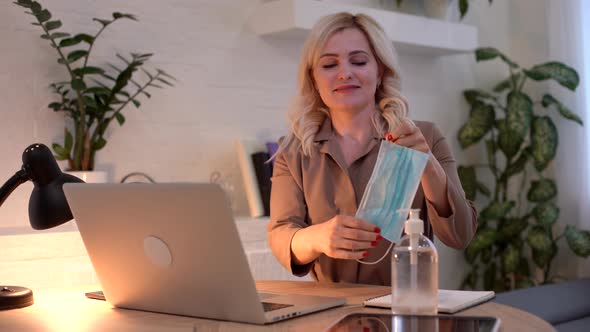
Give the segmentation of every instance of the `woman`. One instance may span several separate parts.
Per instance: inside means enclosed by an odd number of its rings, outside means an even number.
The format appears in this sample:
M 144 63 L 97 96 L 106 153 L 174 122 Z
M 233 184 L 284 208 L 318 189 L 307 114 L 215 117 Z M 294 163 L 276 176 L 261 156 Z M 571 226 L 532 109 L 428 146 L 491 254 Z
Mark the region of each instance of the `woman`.
M 280 263 L 298 277 L 311 272 L 314 280 L 391 285 L 390 258 L 373 265 L 359 264 L 356 259 L 378 260 L 391 244 L 379 235 L 380 230 L 369 222 L 353 218 L 374 167 L 382 138 L 429 154 L 429 160 L 421 179 L 412 207 L 421 209 L 427 235 L 432 236 L 432 231 L 446 245 L 459 249 L 466 247 L 476 231 L 476 211 L 471 202 L 466 199 L 456 172 L 456 164 L 446 140 L 435 126 L 428 122 L 413 122 L 407 118 L 407 103 L 399 92 L 400 80 L 395 53 L 391 42 L 376 22 L 368 16 L 340 13 L 322 18 L 312 29 L 304 47 L 299 67 L 298 94 L 292 114 L 292 130 L 281 143 L 274 165 L 271 198 L 271 219 L 267 228 L 270 246 Z

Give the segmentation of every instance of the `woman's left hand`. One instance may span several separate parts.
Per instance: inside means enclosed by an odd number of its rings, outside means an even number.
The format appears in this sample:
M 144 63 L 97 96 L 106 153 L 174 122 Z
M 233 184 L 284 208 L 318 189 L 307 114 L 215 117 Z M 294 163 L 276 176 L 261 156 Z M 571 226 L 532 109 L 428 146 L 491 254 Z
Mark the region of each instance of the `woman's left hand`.
M 421 178 L 425 196 L 435 207 L 440 216 L 449 216 L 452 212 L 446 193 L 447 189 L 447 177 L 445 171 L 432 153 L 420 129 L 409 119 L 404 119 L 399 127 L 395 130 L 385 134 L 385 139 L 399 145 L 426 153 L 430 156 Z
M 391 142 L 402 146 L 420 151 L 431 155 L 430 149 L 420 129 L 409 119 L 404 119 L 401 124 L 395 131 L 389 132 L 385 134 L 385 139 Z

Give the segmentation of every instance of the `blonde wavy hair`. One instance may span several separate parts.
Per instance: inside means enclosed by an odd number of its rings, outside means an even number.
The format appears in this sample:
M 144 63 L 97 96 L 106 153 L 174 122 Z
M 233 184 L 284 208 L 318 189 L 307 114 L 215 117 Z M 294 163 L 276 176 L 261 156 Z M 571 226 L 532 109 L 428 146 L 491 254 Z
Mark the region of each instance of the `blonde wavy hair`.
M 367 38 L 382 74 L 381 84 L 378 85 L 375 95 L 378 110 L 372 118 L 372 123 L 381 136 L 397 128 L 403 118 L 407 117 L 408 109 L 407 102 L 400 92 L 401 83 L 397 61 L 397 55 L 391 42 L 377 22 L 369 16 L 362 14 L 355 15 L 343 12 L 322 17 L 312 28 L 304 45 L 298 69 L 298 76 L 297 95 L 290 108 L 291 131 L 280 144 L 277 154 L 286 149 L 289 145 L 298 143 L 304 155 L 311 156 L 313 149 L 313 140 L 319 128 L 326 118 L 330 116 L 327 106 L 323 102 L 313 83 L 313 69 L 318 63 L 321 51 L 331 36 L 345 29 L 355 28 L 361 31 Z

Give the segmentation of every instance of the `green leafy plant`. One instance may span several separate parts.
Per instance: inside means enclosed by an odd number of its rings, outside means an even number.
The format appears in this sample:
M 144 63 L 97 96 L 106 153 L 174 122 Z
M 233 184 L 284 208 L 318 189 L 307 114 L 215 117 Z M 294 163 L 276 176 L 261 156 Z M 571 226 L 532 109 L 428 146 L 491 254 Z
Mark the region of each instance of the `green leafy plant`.
M 569 225 L 558 235 L 554 234 L 560 211 L 554 201 L 557 194 L 557 184 L 545 174 L 556 154 L 558 143 L 558 130 L 547 113 L 557 111 L 561 117 L 583 126 L 582 120 L 551 94 L 545 93 L 541 100 L 535 101 L 524 91 L 525 83 L 532 81 L 553 80 L 573 92 L 580 82 L 576 70 L 562 63 L 553 61 L 537 65 L 527 69 L 521 67 L 494 48 L 479 48 L 475 52 L 477 62 L 500 58 L 507 66 L 510 75 L 493 87 L 492 91 L 477 89 L 464 90 L 463 95 L 471 107 L 469 119 L 458 132 L 458 139 L 462 148 L 467 148 L 479 142 L 485 145 L 488 163 L 458 166 L 458 172 L 467 197 L 473 201 L 479 192 L 487 197 L 488 205 L 480 212 L 478 232 L 465 251 L 465 257 L 471 268 L 463 283 L 463 287 L 478 288 L 482 279 L 484 289 L 501 291 L 555 281 L 555 276 L 551 274 L 551 264 L 558 251 L 557 241 L 565 237 L 570 248 L 577 256 L 588 257 L 590 253 L 590 232 Z M 487 172 L 495 181 L 493 191 L 480 181 L 477 173 Z M 531 259 L 537 269 L 532 271 L 530 263 Z M 526 191 L 526 199 L 522 198 Z
M 457 3 L 458 8 L 460 15 L 460 19 L 463 19 L 467 12 L 469 8 L 469 0 L 458 0 Z M 396 2 L 396 6 L 399 8 L 404 0 L 395 0 Z M 490 6 L 493 2 L 493 0 L 488 0 Z M 432 1 L 430 0 L 423 0 L 426 1 Z
M 50 84 L 51 89 L 59 96 L 59 101 L 50 103 L 48 107 L 56 112 L 64 112 L 67 120 L 63 144 L 51 144 L 56 157 L 60 160 L 68 160 L 69 170 L 90 170 L 94 169 L 95 153 L 107 144 L 105 132 L 114 119 L 121 126 L 126 121 L 122 111 L 130 102 L 138 109 L 141 104 L 139 100 L 140 95 L 151 98 L 148 88 L 162 88 L 166 85 L 173 86 L 173 77 L 159 68 L 151 73 L 143 68 L 144 64 L 153 54 L 142 54 L 132 53 L 128 56 L 115 54 L 122 64 L 107 64 L 108 70 L 89 63 L 93 47 L 104 30 L 116 21 L 127 19 L 137 21 L 135 15 L 116 12 L 112 13 L 112 19 L 92 19 L 100 26 L 94 35 L 82 33 L 72 35 L 58 30 L 62 27 L 62 22 L 53 18 L 51 13 L 38 2 L 30 0 L 18 0 L 13 3 L 29 10 L 25 11 L 36 19 L 32 24 L 41 28 L 43 32 L 41 38 L 47 40 L 59 55 L 57 62 L 65 67 L 69 76 L 69 80 Z M 135 79 L 138 68 L 144 73 L 147 79 L 140 83 Z M 73 122 L 73 134 L 67 126 Z

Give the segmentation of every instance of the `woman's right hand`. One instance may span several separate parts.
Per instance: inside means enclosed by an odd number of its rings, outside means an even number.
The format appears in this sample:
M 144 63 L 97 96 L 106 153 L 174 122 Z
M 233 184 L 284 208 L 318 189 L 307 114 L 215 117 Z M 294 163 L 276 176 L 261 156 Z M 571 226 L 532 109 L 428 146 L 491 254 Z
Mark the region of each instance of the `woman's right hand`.
M 299 240 L 303 240 L 309 244 L 314 259 L 323 254 L 333 258 L 344 259 L 361 259 L 368 256 L 367 249 L 372 248 L 377 246 L 377 241 L 383 239 L 380 235 L 380 229 L 373 224 L 369 222 L 349 216 L 341 215 L 336 215 L 328 221 L 308 227 L 296 233 L 296 237 L 301 234 Z M 295 256 L 298 256 L 295 251 Z

